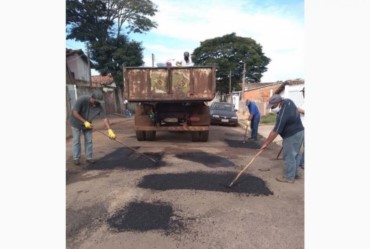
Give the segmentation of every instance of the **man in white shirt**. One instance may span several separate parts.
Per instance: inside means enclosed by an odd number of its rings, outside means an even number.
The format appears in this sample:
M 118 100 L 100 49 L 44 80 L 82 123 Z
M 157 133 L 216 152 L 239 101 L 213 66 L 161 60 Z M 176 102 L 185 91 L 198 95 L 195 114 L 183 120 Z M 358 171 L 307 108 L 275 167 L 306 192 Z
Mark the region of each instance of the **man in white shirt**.
M 191 60 L 189 52 L 184 52 L 184 59 L 181 64 L 183 65 L 181 66 L 194 66 L 194 64 L 195 63 L 191 62 Z

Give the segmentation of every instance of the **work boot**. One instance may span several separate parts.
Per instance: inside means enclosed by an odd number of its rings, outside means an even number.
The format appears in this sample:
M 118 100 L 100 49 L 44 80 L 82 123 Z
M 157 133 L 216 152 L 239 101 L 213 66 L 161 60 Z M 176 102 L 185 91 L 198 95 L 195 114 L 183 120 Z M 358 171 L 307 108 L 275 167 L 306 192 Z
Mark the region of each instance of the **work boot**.
M 75 165 L 80 165 L 80 161 L 79 160 L 75 160 L 73 161 Z
M 292 180 L 288 179 L 283 176 L 277 176 L 276 179 L 277 181 L 287 183 L 294 183 L 294 179 Z
M 95 162 L 96 161 L 92 159 L 88 159 L 85 161 L 89 164 L 94 164 Z

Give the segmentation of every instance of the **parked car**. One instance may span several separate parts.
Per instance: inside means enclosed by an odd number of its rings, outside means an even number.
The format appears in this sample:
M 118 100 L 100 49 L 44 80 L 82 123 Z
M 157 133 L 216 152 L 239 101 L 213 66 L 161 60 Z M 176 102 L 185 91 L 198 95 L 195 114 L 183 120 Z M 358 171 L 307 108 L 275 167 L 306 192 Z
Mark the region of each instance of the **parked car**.
M 238 122 L 238 118 L 236 114 L 236 110 L 235 110 L 233 105 L 229 103 L 223 102 L 213 102 L 210 107 L 211 124 L 221 124 L 228 125 L 237 126 Z

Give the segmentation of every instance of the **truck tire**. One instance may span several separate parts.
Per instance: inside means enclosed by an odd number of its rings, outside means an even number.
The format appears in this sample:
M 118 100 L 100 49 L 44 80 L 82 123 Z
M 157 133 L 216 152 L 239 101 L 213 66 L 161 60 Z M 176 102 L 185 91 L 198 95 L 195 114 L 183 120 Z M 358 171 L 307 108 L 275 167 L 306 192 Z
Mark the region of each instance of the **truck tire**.
M 147 141 L 153 141 L 155 140 L 156 132 L 157 131 L 145 131 L 145 137 Z
M 199 134 L 199 132 L 197 131 L 193 131 L 195 132 L 191 132 L 192 143 L 193 142 L 198 142 L 200 137 Z
M 145 113 L 144 106 L 141 105 L 136 107 L 134 119 L 135 126 L 154 126 L 154 124 L 147 113 Z M 146 141 L 144 140 L 153 141 L 155 138 L 155 131 L 149 131 L 137 130 L 136 132 L 136 136 L 138 141 Z
M 136 131 L 136 137 L 138 141 L 145 141 L 145 131 Z
M 195 142 L 206 142 L 208 141 L 209 131 L 195 131 L 191 133 L 192 137 L 192 141 Z
M 205 142 L 209 141 L 208 140 L 209 135 L 209 131 L 201 131 L 200 134 L 200 141 Z

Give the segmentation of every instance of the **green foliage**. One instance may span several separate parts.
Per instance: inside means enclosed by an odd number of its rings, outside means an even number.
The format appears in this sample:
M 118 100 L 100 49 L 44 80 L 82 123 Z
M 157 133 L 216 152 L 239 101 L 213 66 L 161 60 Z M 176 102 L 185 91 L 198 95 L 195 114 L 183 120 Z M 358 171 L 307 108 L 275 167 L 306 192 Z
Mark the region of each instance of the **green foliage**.
M 271 60 L 265 56 L 262 50 L 262 46 L 257 43 L 252 38 L 240 37 L 235 35 L 235 33 L 230 34 L 203 41 L 199 47 L 195 49 L 192 55 L 192 59 L 195 64 L 202 65 L 218 65 L 216 90 L 226 94 L 229 90 L 229 86 L 230 70 L 231 72 L 231 81 L 232 89 L 241 90 L 241 87 L 238 83 L 242 82 L 243 72 L 243 63 L 246 63 L 246 78 L 248 82 L 259 82 L 263 75 L 263 73 L 267 71 L 267 66 Z
M 139 33 L 147 32 L 152 28 L 157 28 L 157 23 L 148 18 L 154 16 L 158 10 L 156 6 L 149 0 L 66 0 L 66 17 L 67 39 L 75 39 L 79 41 L 86 42 L 104 41 L 110 37 L 119 37 L 121 33 L 122 27 L 126 27 L 128 33 L 132 32 Z
M 158 7 L 149 0 L 66 0 L 66 27 L 67 39 L 74 39 L 82 42 L 86 42 L 90 45 L 91 51 L 92 68 L 96 69 L 103 75 L 110 73 L 113 77 L 119 86 L 122 82 L 122 66 L 140 66 L 144 63 L 142 53 L 143 49 L 140 43 L 128 40 L 127 36 L 121 34 L 122 27 L 126 28 L 128 33 L 132 32 L 139 33 L 146 32 L 153 28 L 157 28 L 157 24 L 149 18 L 155 15 Z
M 276 120 L 276 113 L 268 113 L 267 115 L 261 116 L 260 123 L 265 124 L 274 124 Z
M 123 69 L 122 66 L 140 66 L 144 64 L 142 53 L 143 49 L 140 43 L 133 41 L 129 41 L 127 37 L 121 35 L 117 38 L 110 38 L 104 42 L 96 42 L 92 44 L 91 51 L 92 67 L 97 70 L 103 75 L 112 74 L 112 75 L 117 85 L 122 85 L 123 77 L 122 73 Z
M 102 41 L 107 39 L 109 35 L 108 31 L 109 31 L 114 24 L 112 20 L 105 18 L 108 14 L 108 9 L 107 11 L 106 5 L 103 1 L 75 0 L 67 0 L 66 5 L 66 17 L 67 39 L 73 39 L 84 42 L 89 42 Z

